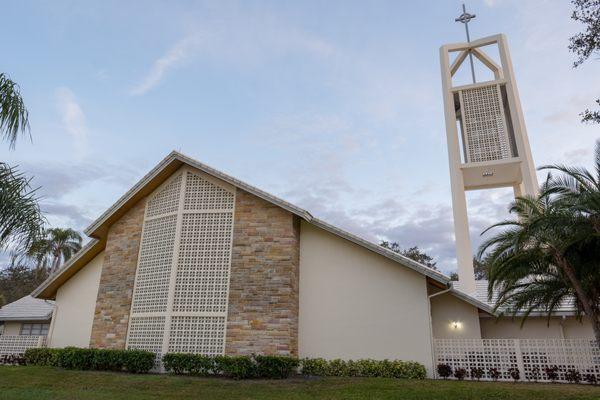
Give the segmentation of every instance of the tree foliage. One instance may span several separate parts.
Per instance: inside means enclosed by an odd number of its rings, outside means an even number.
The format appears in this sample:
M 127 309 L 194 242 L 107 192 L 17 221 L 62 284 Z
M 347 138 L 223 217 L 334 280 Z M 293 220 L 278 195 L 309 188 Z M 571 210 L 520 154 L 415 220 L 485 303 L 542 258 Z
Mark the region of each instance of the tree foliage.
M 495 308 L 516 314 L 517 310 L 526 312 L 523 320 L 534 310 L 544 310 L 549 317 L 564 303 L 574 299 L 578 317 L 584 314 L 590 321 L 600 344 L 600 143 L 596 144 L 595 172 L 590 172 L 583 168 L 555 165 L 542 167 L 558 173 L 557 177 L 550 174 L 537 197 L 518 197 L 512 205 L 509 212 L 517 218 L 498 223 L 489 228 L 497 232 L 480 246 L 479 257 L 487 253 L 490 298 L 495 289 L 499 295 Z
M 70 228 L 50 228 L 44 230 L 42 238 L 34 242 L 25 254 L 26 258 L 33 260 L 35 267 L 40 268 L 48 269 L 51 273 L 59 269 L 62 264 L 67 261 L 77 252 L 81 249 L 82 239 L 81 235 L 76 231 Z
M 39 237 L 44 221 L 38 203 L 38 199 L 35 194 L 36 190 L 31 187 L 29 179 L 15 167 L 12 167 L 5 163 L 0 162 L 0 251 L 10 250 L 14 253 L 23 252 L 33 244 Z M 19 132 L 29 134 L 28 112 L 24 105 L 18 86 L 4 74 L 0 72 L 0 138 L 8 142 L 10 149 L 14 148 Z
M 397 253 L 409 258 L 430 268 L 437 270 L 436 263 L 432 257 L 427 254 L 419 249 L 418 246 L 414 246 L 407 249 L 402 249 L 399 243 L 395 242 L 381 241 L 380 246 L 384 247 Z
M 32 269 L 28 267 L 20 265 L 13 266 L 10 266 L 0 271 L 0 296 L 4 299 L 5 305 L 28 295 L 48 277 L 48 271 L 43 269 Z
M 30 247 L 40 236 L 41 230 L 44 220 L 39 207 L 35 189 L 30 186 L 30 179 L 25 177 L 23 173 L 12 167 L 0 162 L 0 251 L 9 249 L 13 251 L 24 251 Z
M 14 148 L 18 136 L 20 132 L 29 136 L 29 130 L 28 111 L 25 106 L 20 91 L 19 86 L 14 82 L 4 73 L 0 73 L 0 135 L 4 141 L 8 142 L 10 148 Z
M 574 67 L 578 67 L 592 56 L 600 53 L 600 0 L 572 0 L 574 10 L 571 16 L 572 19 L 584 25 L 584 30 L 578 33 L 570 38 L 569 50 L 577 56 Z M 600 123 L 600 110 L 593 111 L 588 109 L 581 114 L 583 122 L 591 122 Z M 596 103 L 600 106 L 600 99 L 596 99 Z
M 488 279 L 488 262 L 485 258 L 481 260 L 476 257 L 473 257 L 473 263 L 474 275 L 476 280 L 484 280 Z M 459 276 L 457 272 L 452 272 L 450 275 L 450 279 L 453 281 L 459 281 Z

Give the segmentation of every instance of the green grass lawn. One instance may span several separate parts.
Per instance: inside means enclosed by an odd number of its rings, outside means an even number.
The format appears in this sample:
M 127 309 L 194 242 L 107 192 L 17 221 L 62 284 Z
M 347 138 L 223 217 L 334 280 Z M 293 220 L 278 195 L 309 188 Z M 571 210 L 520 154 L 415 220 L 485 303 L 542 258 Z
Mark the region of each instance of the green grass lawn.
M 583 385 L 473 382 L 437 381 L 430 380 L 420 381 L 379 378 L 338 378 L 308 379 L 298 378 L 281 381 L 234 381 L 222 379 L 186 377 L 163 375 L 135 375 L 112 373 L 80 371 L 70 371 L 46 367 L 18 367 L 0 366 L 0 399 L 129 399 L 177 399 L 186 398 L 209 399 L 432 399 L 455 400 L 480 399 L 492 400 L 503 399 L 517 400 L 556 399 L 600 399 L 600 388 Z

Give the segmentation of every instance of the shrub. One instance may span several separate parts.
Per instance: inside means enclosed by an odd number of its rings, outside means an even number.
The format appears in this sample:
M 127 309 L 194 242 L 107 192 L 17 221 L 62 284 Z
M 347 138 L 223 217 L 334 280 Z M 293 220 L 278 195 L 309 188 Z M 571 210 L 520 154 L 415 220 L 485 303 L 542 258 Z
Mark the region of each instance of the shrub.
M 459 380 L 463 380 L 467 374 L 467 372 L 465 368 L 459 367 L 454 370 L 454 377 L 455 377 Z
M 490 368 L 488 371 L 489 376 L 495 381 L 496 381 L 500 378 L 501 374 L 499 370 L 496 368 Z
M 123 350 L 101 349 L 92 349 L 91 365 L 91 369 L 103 371 L 122 371 L 124 367 L 123 362 L 122 354 Z
M 6 354 L 4 355 L 0 355 L 0 365 L 25 365 L 26 363 L 25 357 L 21 354 Z
M 327 375 L 330 376 L 350 376 L 347 363 L 343 360 L 339 359 L 335 359 L 328 362 Z
M 597 379 L 596 375 L 592 373 L 587 373 L 589 374 L 585 374 L 583 378 L 588 383 L 594 385 L 597 383 Z
M 421 364 L 417 362 L 413 361 L 404 361 L 396 360 L 392 362 L 392 368 L 394 375 L 392 376 L 396 378 L 411 379 L 425 379 L 427 374 L 426 368 Z
M 273 379 L 281 379 L 288 378 L 299 364 L 298 359 L 290 357 L 278 356 L 259 356 L 254 357 L 257 365 L 257 376 L 262 378 Z
M 212 374 L 216 374 L 215 359 L 214 357 L 195 354 L 175 353 L 169 353 L 163 356 L 163 365 L 166 371 L 175 373 L 176 374 L 188 374 L 204 376 L 208 376 Z
M 472 379 L 475 379 L 479 381 L 484 375 L 484 372 L 483 368 L 477 367 L 473 367 L 472 366 L 470 375 Z
M 413 379 L 424 379 L 426 376 L 426 368 L 421 364 L 413 361 L 408 362 L 397 360 L 374 360 L 370 359 L 348 360 L 335 359 L 330 361 L 320 358 L 312 359 L 308 358 L 300 361 L 300 373 L 304 375 L 313 376 L 363 377 L 383 377 Z
M 517 382 L 520 378 L 520 372 L 518 368 L 514 367 L 513 367 L 508 370 L 509 375 L 510 375 L 514 382 Z
M 228 356 L 207 356 L 194 354 L 172 353 L 167 353 L 162 359 L 165 370 L 177 374 L 188 374 L 204 376 L 220 375 L 236 379 L 262 378 L 271 379 L 282 379 L 290 376 L 299 363 L 298 359 L 290 357 L 278 356 L 238 356 L 234 357 Z
M 85 349 L 85 348 L 68 347 L 61 349 L 50 349 L 44 348 L 30 349 L 25 352 L 25 360 L 28 365 L 51 366 L 55 366 L 67 369 L 86 370 L 125 371 L 133 373 L 146 373 L 154 367 L 155 355 L 151 352 L 140 350 Z
M 558 372 L 559 368 L 556 366 L 549 366 L 545 367 L 545 373 L 548 379 L 553 382 L 557 380 L 558 378 Z
M 581 375 L 579 371 L 575 369 L 569 369 L 565 374 L 565 378 L 568 382 L 573 383 L 580 383 L 581 379 Z
M 540 375 L 541 376 L 539 367 L 532 367 L 526 374 L 527 379 L 532 380 L 530 381 L 536 382 L 540 379 Z
M 452 370 L 451 366 L 447 364 L 438 364 L 437 368 L 437 372 L 439 376 L 445 379 L 446 379 L 451 376 L 453 371 Z
M 300 370 L 301 374 L 308 376 L 324 376 L 328 375 L 328 369 L 329 365 L 328 361 L 322 358 L 306 358 L 300 361 L 301 368 Z
M 256 377 L 258 375 L 257 366 L 253 359 L 247 356 L 217 356 L 215 359 L 215 366 L 217 370 L 221 372 L 224 376 L 235 379 L 247 379 Z
M 24 355 L 25 361 L 27 365 L 48 366 L 57 366 L 58 357 L 59 349 L 47 348 L 30 348 L 25 351 Z
M 150 371 L 154 366 L 155 361 L 156 357 L 154 353 L 142 350 L 122 350 L 121 355 L 123 358 L 123 365 L 126 371 L 133 373 L 146 373 Z
M 94 349 L 90 349 L 71 347 L 67 347 L 58 351 L 57 360 L 57 365 L 62 368 L 68 369 L 81 370 L 87 370 L 92 368 L 93 363 Z

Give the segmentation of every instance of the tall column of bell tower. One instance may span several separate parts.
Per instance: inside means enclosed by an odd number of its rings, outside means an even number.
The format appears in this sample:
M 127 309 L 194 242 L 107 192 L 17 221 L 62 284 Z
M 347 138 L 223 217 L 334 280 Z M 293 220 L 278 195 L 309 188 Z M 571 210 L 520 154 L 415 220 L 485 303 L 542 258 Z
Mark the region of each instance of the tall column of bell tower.
M 458 271 L 461 288 L 468 293 L 475 293 L 475 284 L 465 191 L 505 187 L 512 187 L 516 196 L 535 195 L 538 190 L 538 184 L 508 47 L 506 35 L 500 34 L 468 42 L 443 45 L 440 49 L 441 72 L 452 197 Z M 467 57 L 474 57 L 493 72 L 494 79 L 460 86 L 453 86 L 453 77 Z M 485 52 L 487 46 L 497 46 L 500 66 Z

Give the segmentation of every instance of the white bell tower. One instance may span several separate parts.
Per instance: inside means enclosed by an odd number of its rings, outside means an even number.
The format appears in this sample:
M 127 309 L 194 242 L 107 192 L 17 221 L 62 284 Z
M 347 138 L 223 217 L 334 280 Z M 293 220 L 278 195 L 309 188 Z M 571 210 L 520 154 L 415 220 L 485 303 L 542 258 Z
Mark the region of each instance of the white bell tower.
M 515 196 L 534 195 L 538 192 L 538 184 L 508 47 L 506 36 L 501 34 L 470 41 L 467 22 L 476 16 L 467 13 L 463 7 L 463 14 L 456 20 L 464 23 L 467 31 L 467 42 L 443 45 L 440 49 L 440 56 L 446 130 L 451 184 L 458 272 L 461 289 L 468 293 L 475 293 L 475 281 L 465 191 L 478 190 L 503 187 L 513 187 Z M 453 77 L 468 56 L 471 66 L 472 84 L 454 86 Z M 473 64 L 473 56 L 493 73 L 494 80 L 476 82 Z M 496 45 L 499 54 L 500 66 L 486 54 L 486 49 Z

